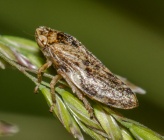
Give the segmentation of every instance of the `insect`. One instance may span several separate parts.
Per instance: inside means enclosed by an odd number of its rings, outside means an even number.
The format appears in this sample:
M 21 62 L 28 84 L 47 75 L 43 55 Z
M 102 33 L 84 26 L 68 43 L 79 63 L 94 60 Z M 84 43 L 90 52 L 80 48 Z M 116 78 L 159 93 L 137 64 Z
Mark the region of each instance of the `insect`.
M 134 108 L 138 106 L 138 102 L 136 96 L 129 87 L 111 72 L 108 68 L 104 66 L 102 62 L 97 58 L 89 51 L 88 51 L 86 47 L 74 37 L 70 35 L 63 32 L 52 29 L 47 27 L 42 26 L 37 28 L 35 33 L 36 41 L 45 57 L 46 57 L 47 61 L 38 71 L 38 82 L 41 83 L 41 74 L 44 70 L 53 65 L 57 71 L 58 75 L 53 78 L 50 84 L 52 97 L 54 104 L 55 102 L 54 87 L 58 80 L 62 78 L 66 80 L 66 81 L 80 100 L 82 100 L 87 110 L 92 114 L 92 108 L 86 98 L 86 96 L 93 100 L 95 100 L 104 104 L 117 108 L 126 109 L 130 109 Z M 36 87 L 36 91 L 37 89 L 39 87 Z

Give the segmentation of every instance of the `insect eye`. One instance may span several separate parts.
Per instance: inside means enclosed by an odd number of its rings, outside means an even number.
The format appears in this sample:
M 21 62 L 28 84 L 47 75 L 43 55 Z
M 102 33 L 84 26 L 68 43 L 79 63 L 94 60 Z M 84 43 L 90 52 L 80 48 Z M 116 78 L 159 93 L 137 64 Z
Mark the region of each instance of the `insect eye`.
M 43 36 L 45 35 L 41 35 L 40 34 L 39 39 L 44 45 L 47 44 L 47 37 Z

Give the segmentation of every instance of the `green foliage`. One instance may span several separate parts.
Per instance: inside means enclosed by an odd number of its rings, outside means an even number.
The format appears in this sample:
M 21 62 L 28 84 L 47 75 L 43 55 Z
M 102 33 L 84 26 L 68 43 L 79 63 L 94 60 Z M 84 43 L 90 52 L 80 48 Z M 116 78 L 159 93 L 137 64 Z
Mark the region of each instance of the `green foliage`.
M 111 108 L 94 101 L 91 102 L 92 106 L 94 110 L 95 118 L 91 119 L 89 113 L 85 108 L 83 104 L 75 95 L 70 92 L 72 90 L 68 86 L 64 81 L 60 81 L 55 88 L 56 93 L 56 103 L 53 110 L 53 113 L 60 121 L 67 130 L 69 132 L 76 138 L 80 140 L 83 140 L 84 138 L 81 131 L 82 130 L 89 135 L 94 139 L 99 140 L 103 140 L 107 139 L 114 140 L 131 140 L 135 139 L 140 140 L 159 140 L 163 139 L 163 137 L 146 127 L 136 122 L 126 118 L 117 113 Z M 38 69 L 45 61 L 40 52 L 35 42 L 25 39 L 16 37 L 6 36 L 0 36 L 0 67 L 4 69 L 7 66 L 12 66 L 14 67 L 24 74 L 29 78 L 38 86 L 37 79 L 33 74 L 36 74 Z M 51 107 L 52 101 L 50 91 L 50 84 L 43 80 L 39 88 L 39 89 L 43 95 L 48 105 Z M 47 72 L 42 75 L 45 77 L 50 78 L 54 77 L 52 73 Z

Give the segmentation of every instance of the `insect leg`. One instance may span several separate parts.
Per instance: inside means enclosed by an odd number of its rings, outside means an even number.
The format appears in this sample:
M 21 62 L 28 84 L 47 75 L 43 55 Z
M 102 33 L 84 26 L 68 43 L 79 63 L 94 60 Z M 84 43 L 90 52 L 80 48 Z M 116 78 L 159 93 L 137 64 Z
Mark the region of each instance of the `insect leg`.
M 85 107 L 88 111 L 89 115 L 90 113 L 90 118 L 93 118 L 94 116 L 94 114 L 93 109 L 88 101 L 85 97 L 82 92 L 77 89 L 76 90 L 75 92 L 78 98 L 83 101 Z
M 38 69 L 37 77 L 38 79 L 38 85 L 35 87 L 34 92 L 37 93 L 39 86 L 42 80 L 42 73 L 52 65 L 52 62 L 50 61 L 48 61 Z
M 70 78 L 67 78 L 67 77 L 62 71 L 58 70 L 58 72 L 66 81 L 72 89 L 73 93 L 75 93 L 79 99 L 83 102 L 85 107 L 88 111 L 90 115 L 91 119 L 92 117 L 93 119 L 94 115 L 93 111 L 94 113 L 93 109 L 88 101 L 80 90 L 68 79 Z
M 54 89 L 54 87 L 58 81 L 63 77 L 59 75 L 55 75 L 57 76 L 54 76 L 50 83 L 50 91 L 53 104 L 52 104 L 50 108 L 50 111 L 51 113 L 54 107 L 55 102 L 56 104 L 56 97 Z

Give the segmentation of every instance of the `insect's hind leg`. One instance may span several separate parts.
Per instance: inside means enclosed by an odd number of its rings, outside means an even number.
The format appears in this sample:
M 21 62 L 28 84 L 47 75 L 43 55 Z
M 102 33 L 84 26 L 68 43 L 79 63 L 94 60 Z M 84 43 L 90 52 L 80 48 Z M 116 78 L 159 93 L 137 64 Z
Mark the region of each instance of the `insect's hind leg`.
M 85 107 L 88 111 L 89 115 L 90 113 L 90 118 L 94 118 L 94 113 L 93 109 L 90 104 L 88 100 L 87 100 L 83 94 L 82 92 L 81 94 L 81 90 L 80 92 L 77 88 L 75 92 L 78 98 L 83 101 Z
M 55 104 L 56 102 L 56 95 L 54 89 L 54 88 L 56 84 L 62 77 L 61 75 L 57 75 L 53 77 L 50 83 L 50 90 L 52 101 L 53 104 L 52 104 L 50 108 L 50 112 L 52 112 Z
M 65 74 L 64 74 L 59 70 L 58 69 L 58 73 L 60 73 L 60 74 L 66 81 L 72 89 L 73 93 L 75 93 L 79 99 L 83 102 L 85 107 L 88 111 L 90 115 L 90 118 L 94 118 L 94 113 L 93 109 L 88 101 L 80 90 L 69 80 Z

